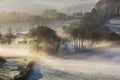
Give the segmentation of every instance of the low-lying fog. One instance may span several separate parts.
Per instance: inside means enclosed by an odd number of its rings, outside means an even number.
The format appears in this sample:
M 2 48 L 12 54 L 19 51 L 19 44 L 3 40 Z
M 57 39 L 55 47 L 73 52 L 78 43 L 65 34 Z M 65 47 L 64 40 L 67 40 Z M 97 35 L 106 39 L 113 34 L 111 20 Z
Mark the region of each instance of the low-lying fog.
M 29 47 L 28 47 L 24 45 L 17 45 L 17 48 L 16 45 L 11 45 L 7 46 L 7 45 L 0 46 L 0 54 L 1 56 L 5 56 L 13 58 L 18 57 L 24 58 L 25 57 L 30 58 L 31 60 L 35 58 L 39 60 L 41 65 L 44 66 L 46 66 L 53 69 L 67 72 L 75 74 L 74 73 L 97 74 L 101 73 L 99 74 L 111 75 L 116 75 L 120 76 L 120 57 L 119 59 L 120 55 L 120 47 L 119 45 L 109 46 L 108 47 L 108 43 L 107 46 L 97 48 L 93 49 L 90 51 L 82 53 L 77 53 L 73 55 L 71 54 L 72 55 L 67 55 L 62 58 L 55 57 L 47 55 L 43 53 L 39 53 L 43 55 L 39 55 L 39 57 L 36 57 L 34 54 L 30 53 Z

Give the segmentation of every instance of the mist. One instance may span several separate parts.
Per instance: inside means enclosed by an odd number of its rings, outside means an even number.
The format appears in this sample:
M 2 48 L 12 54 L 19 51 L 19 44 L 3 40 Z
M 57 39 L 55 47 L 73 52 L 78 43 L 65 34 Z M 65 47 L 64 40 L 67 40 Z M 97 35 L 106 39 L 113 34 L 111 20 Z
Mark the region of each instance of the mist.
M 60 1 L 56 0 L 43 0 L 45 1 L 37 0 L 32 1 L 34 0 L 30 1 L 31 0 L 2 0 L 0 3 L 0 13 L 1 11 L 12 12 L 14 11 L 19 12 L 24 12 L 34 14 L 38 14 L 42 13 L 45 9 L 55 9 L 59 10 L 63 12 L 68 12 L 73 13 L 73 11 L 77 12 L 79 11 L 83 12 L 90 11 L 90 7 L 92 9 L 95 5 L 98 0 L 88 0 L 82 1 L 84 0 L 79 0 L 73 1 L 75 0 L 68 1 L 70 0 L 58 0 Z M 72 7 L 72 11 L 71 9 Z M 85 6 L 86 5 L 88 6 Z

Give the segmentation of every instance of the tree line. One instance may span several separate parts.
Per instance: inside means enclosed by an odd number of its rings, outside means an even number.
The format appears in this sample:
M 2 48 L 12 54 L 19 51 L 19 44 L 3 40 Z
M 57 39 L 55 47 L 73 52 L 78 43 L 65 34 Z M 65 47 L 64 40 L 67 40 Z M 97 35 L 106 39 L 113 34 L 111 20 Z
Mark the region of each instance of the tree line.
M 56 31 L 52 29 L 48 26 L 43 26 L 45 25 L 38 24 L 37 27 L 32 28 L 29 32 L 27 36 L 27 38 L 31 38 L 32 40 L 31 45 L 30 43 L 30 47 L 32 51 L 36 51 L 38 54 L 40 51 L 44 51 L 52 53 L 57 53 L 59 50 L 60 46 L 64 44 L 69 43 L 69 41 L 74 41 L 74 44 L 76 44 L 76 42 L 79 49 L 80 50 L 88 49 L 95 46 L 96 44 L 105 39 L 111 38 L 116 40 L 120 40 L 120 36 L 117 35 L 112 33 L 112 35 L 110 32 L 108 28 L 97 24 L 96 21 L 97 17 L 97 13 L 95 9 L 94 9 L 90 12 L 86 12 L 81 19 L 79 23 L 80 24 L 70 24 L 69 26 L 65 26 L 62 28 L 65 33 L 65 34 L 69 34 L 71 36 L 69 37 L 63 37 L 64 34 L 61 34 L 59 37 L 56 32 Z M 13 40 L 14 38 L 15 40 L 15 37 L 11 31 L 10 28 L 8 32 L 8 33 L 4 35 L 0 35 L 0 38 L 3 44 L 5 41 L 5 43 L 10 44 Z M 35 17 L 36 22 L 38 21 L 39 23 L 39 18 L 37 17 Z M 48 12 L 49 14 L 49 11 L 45 12 L 47 13 Z M 43 24 L 45 24 L 44 22 L 43 20 Z M 67 48 L 67 45 L 66 46 Z
M 55 9 L 48 9 L 44 10 L 41 14 L 37 14 L 37 15 L 27 13 L 19 12 L 0 12 L 0 23 L 10 23 L 25 22 L 30 22 L 34 20 L 36 16 L 39 17 L 40 20 L 50 20 L 48 19 L 53 20 L 66 19 L 79 18 L 83 16 L 83 13 L 81 12 L 76 12 L 72 14 L 68 14 L 63 12 L 58 11 Z

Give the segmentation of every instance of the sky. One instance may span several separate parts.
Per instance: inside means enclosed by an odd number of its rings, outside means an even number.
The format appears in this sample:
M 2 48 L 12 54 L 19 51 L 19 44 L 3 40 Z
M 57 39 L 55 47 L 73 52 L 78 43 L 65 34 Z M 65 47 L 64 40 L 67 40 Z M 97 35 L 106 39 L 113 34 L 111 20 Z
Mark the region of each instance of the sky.
M 83 12 L 88 11 L 94 7 L 96 2 L 99 0 L 0 0 L 0 12 L 3 11 L 13 11 L 26 12 L 34 14 L 38 14 L 45 10 L 46 9 L 55 9 L 65 12 L 73 13 L 74 12 Z

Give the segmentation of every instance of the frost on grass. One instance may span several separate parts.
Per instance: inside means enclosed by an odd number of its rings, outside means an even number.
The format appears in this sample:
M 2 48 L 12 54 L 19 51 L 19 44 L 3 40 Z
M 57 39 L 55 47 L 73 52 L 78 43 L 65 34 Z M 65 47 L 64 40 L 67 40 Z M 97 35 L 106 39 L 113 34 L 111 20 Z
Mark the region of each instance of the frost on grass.
M 103 75 L 93 75 L 81 74 L 83 73 L 75 75 L 63 74 L 59 74 L 59 76 L 57 75 L 56 77 L 56 74 L 46 73 L 44 73 L 45 75 L 43 79 L 41 80 L 50 80 L 48 79 L 57 80 L 120 80 L 120 77 L 109 76 Z M 61 76 L 63 77 L 60 77 Z
M 89 74 L 85 73 L 87 74 L 83 73 L 76 73 L 72 74 L 67 72 L 56 70 L 51 69 L 47 69 L 47 70 L 48 71 L 44 70 L 43 71 L 44 78 L 40 80 L 120 80 L 120 76 L 109 75 L 95 74 Z

